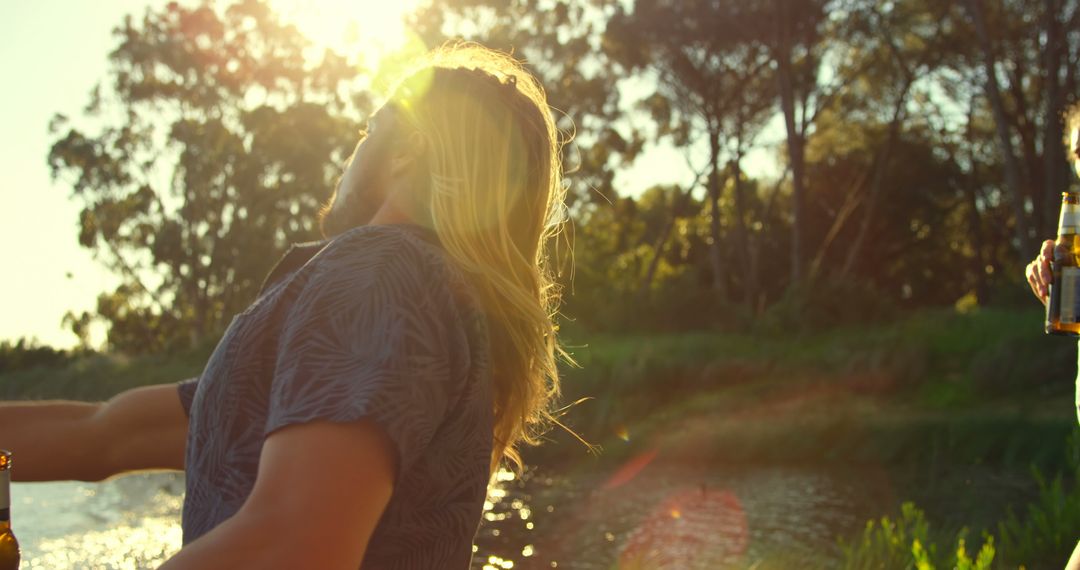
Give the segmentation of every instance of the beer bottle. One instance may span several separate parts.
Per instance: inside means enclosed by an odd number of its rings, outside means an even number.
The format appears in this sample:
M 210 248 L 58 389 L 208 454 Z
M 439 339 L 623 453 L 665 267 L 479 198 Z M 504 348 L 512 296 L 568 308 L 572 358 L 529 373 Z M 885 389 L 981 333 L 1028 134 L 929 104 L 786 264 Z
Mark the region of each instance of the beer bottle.
M 11 453 L 5 450 L 0 450 L 0 570 L 17 570 L 20 563 L 20 548 L 10 525 L 10 485 Z
M 1070 336 L 1080 336 L 1080 234 L 1080 193 L 1064 192 L 1060 214 L 1058 232 L 1053 251 L 1052 269 L 1053 277 L 1050 287 L 1046 314 L 1045 333 Z

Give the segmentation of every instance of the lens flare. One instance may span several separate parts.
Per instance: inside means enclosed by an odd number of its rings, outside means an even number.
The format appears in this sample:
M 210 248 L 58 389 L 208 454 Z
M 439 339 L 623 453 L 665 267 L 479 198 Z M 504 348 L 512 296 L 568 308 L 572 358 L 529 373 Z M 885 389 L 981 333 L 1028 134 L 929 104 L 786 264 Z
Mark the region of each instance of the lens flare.
M 630 481 L 635 477 L 657 457 L 658 450 L 654 448 L 637 455 L 621 466 L 602 486 L 602 490 L 610 490 L 625 484 Z
M 739 564 L 744 558 L 749 543 L 749 531 L 745 513 L 737 496 L 729 490 L 712 490 L 702 485 L 696 487 L 687 487 L 672 493 L 657 506 L 629 536 L 620 553 L 618 569 L 640 568 L 659 569 L 692 568 L 720 568 Z

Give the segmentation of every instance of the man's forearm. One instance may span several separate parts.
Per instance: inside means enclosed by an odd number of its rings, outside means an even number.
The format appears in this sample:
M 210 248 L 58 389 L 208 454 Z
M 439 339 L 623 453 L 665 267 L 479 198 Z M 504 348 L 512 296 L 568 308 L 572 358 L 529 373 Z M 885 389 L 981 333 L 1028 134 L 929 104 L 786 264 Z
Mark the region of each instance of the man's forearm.
M 129 389 L 100 404 L 60 401 L 0 404 L 0 447 L 14 452 L 12 476 L 18 481 L 82 480 L 96 481 L 124 472 L 148 469 L 183 469 L 188 421 L 175 384 L 160 384 Z
M 99 480 L 105 475 L 93 461 L 95 436 L 91 420 L 100 409 L 102 404 L 68 401 L 41 401 L 0 403 L 0 447 L 14 453 L 12 475 L 15 481 L 46 481 L 62 479 L 87 480 Z M 102 441 L 98 438 L 97 445 L 103 445 Z
M 242 510 L 195 541 L 185 546 L 157 570 L 239 570 L 250 569 L 271 570 L 289 570 L 299 568 L 317 568 L 331 570 L 319 562 L 319 550 L 315 544 L 312 548 L 304 548 L 301 535 L 303 530 L 297 522 L 283 517 L 261 516 L 250 514 Z
M 286 567 L 267 564 L 266 555 L 282 537 L 262 534 L 257 521 L 238 513 L 195 541 L 185 546 L 173 557 L 168 560 L 158 570 L 202 570 L 260 568 L 272 569 Z

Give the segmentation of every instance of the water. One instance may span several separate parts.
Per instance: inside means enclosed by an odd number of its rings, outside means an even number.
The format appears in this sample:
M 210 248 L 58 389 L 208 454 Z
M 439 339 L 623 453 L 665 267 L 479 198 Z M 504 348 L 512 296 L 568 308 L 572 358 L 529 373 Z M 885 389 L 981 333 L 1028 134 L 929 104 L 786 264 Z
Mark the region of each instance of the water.
M 133 570 L 156 567 L 181 547 L 181 534 L 179 525 L 184 485 L 183 475 L 177 473 L 144 473 L 124 476 L 100 483 L 65 482 L 47 483 L 17 483 L 12 485 L 12 523 L 22 549 L 22 569 L 60 570 L 64 569 L 95 570 Z
M 875 518 L 890 508 L 895 498 L 889 478 L 876 469 L 845 470 L 793 467 L 717 468 L 702 469 L 684 465 L 650 465 L 626 481 L 610 474 L 592 473 L 563 477 L 534 472 L 523 481 L 506 481 L 495 494 L 478 536 L 474 569 L 525 568 L 609 569 L 614 568 L 743 568 L 781 554 L 793 560 L 810 556 L 826 560 L 835 555 L 836 539 L 860 531 L 868 518 Z
M 530 470 L 522 479 L 504 471 L 490 494 L 475 547 L 474 570 L 536 568 L 597 569 L 626 568 L 746 568 L 764 560 L 835 556 L 836 536 L 850 536 L 860 531 L 867 520 L 892 511 L 907 491 L 896 491 L 892 475 L 879 467 L 861 466 L 842 469 L 810 466 L 706 467 L 652 462 L 646 458 L 617 469 L 572 468 L 558 471 Z M 133 569 L 155 567 L 180 548 L 183 475 L 175 473 L 147 473 L 121 477 L 101 483 L 18 483 L 13 485 L 13 522 L 23 550 L 23 569 Z

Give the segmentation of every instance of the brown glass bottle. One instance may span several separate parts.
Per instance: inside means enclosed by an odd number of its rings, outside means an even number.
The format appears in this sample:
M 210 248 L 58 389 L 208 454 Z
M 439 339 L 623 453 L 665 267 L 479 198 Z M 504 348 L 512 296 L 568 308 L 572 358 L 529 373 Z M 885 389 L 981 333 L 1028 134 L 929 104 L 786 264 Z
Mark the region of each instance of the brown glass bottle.
M 1048 334 L 1072 336 L 1080 336 L 1080 194 L 1065 192 L 1063 196 L 1057 237 L 1054 247 L 1053 259 L 1051 264 L 1053 277 L 1050 287 L 1046 313 L 1045 330 Z
M 12 463 L 12 454 L 5 450 L 0 450 L 0 570 L 18 570 L 20 562 L 20 549 L 10 523 L 10 471 Z

